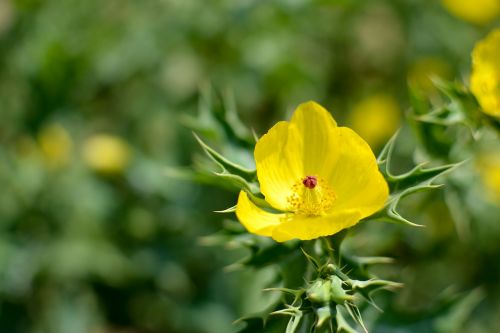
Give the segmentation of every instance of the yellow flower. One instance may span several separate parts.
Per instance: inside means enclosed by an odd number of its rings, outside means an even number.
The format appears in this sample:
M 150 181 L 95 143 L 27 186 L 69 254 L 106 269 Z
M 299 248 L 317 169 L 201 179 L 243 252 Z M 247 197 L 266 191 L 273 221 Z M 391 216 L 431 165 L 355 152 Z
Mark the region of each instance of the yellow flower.
M 111 135 L 103 134 L 95 135 L 86 140 L 83 147 L 83 158 L 87 165 L 96 171 L 110 174 L 122 172 L 128 164 L 130 159 L 130 149 L 127 143 L 120 138 Z
M 381 94 L 376 94 L 367 97 L 356 104 L 349 115 L 349 122 L 354 130 L 374 148 L 379 147 L 389 138 L 391 137 L 398 128 L 400 123 L 400 110 L 397 101 L 391 95 Z
M 486 189 L 487 198 L 491 200 L 492 202 L 500 204 L 500 152 L 496 152 L 492 153 L 482 153 L 477 160 L 476 166 L 481 176 L 484 185 Z
M 362 219 L 371 215 L 383 207 L 388 197 L 388 186 L 378 169 L 376 159 L 368 144 L 351 129 L 344 127 L 338 127 L 334 119 L 323 107 L 312 101 L 299 105 L 290 122 L 281 121 L 274 126 L 257 142 L 254 154 L 260 188 L 268 204 L 275 209 L 265 210 L 254 204 L 245 192 L 240 192 L 236 212 L 237 217 L 249 232 L 264 236 L 270 236 L 277 241 L 281 242 L 296 238 L 306 240 L 334 234 L 357 223 Z
M 468 22 L 481 25 L 486 24 L 492 21 L 500 15 L 500 0 L 442 0 L 444 7 L 453 15 Z
M 477 99 L 484 112 L 492 116 L 500 117 L 500 29 L 496 29 L 485 38 L 477 43 L 472 53 L 472 71 L 470 79 L 470 89 Z
M 58 124 L 52 124 L 43 128 L 38 135 L 38 141 L 44 160 L 49 167 L 56 168 L 61 167 L 67 164 L 71 158 L 72 144 L 72 140 L 65 128 Z

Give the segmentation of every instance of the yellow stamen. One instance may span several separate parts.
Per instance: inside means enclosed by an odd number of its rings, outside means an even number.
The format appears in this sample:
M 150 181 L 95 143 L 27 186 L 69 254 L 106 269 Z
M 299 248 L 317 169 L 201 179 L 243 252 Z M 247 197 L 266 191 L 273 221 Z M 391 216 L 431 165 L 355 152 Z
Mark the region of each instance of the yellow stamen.
M 305 185 L 303 179 L 298 180 L 292 187 L 292 194 L 287 199 L 289 210 L 296 214 L 308 216 L 318 216 L 323 215 L 330 210 L 337 197 L 333 190 L 322 178 L 315 177 L 317 180 L 317 184 L 312 188 Z

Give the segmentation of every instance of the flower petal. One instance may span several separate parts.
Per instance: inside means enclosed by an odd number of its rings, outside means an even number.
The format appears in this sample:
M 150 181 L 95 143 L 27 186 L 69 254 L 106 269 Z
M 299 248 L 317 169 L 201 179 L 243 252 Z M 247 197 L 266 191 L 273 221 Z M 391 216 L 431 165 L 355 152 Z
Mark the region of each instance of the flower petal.
M 359 212 L 355 210 L 350 211 L 342 211 L 330 215 L 313 217 L 295 215 L 275 227 L 272 233 L 272 238 L 278 242 L 282 242 L 296 238 L 302 240 L 307 240 L 314 239 L 319 237 L 332 235 L 342 230 L 350 227 L 356 224 L 362 218 Z
M 297 129 L 296 134 L 300 137 L 296 140 L 300 143 L 297 148 L 301 150 L 300 155 L 295 157 L 303 161 L 302 177 L 310 175 L 321 176 L 330 170 L 337 160 L 336 147 L 338 143 L 335 139 L 335 131 L 337 125 L 331 114 L 320 105 L 311 101 L 302 104 L 298 106 L 291 119 L 290 126 Z
M 277 225 L 279 225 L 284 214 L 274 214 L 263 210 L 257 206 L 249 199 L 245 191 L 240 191 L 236 210 L 236 214 L 239 220 L 248 231 L 255 234 L 263 236 L 271 236 L 274 229 Z
M 256 163 L 258 177 L 261 191 L 264 195 L 267 202 L 275 208 L 285 211 L 288 209 L 287 199 L 291 194 L 293 184 L 302 176 L 302 161 L 298 156 L 297 150 L 300 144 L 297 140 L 298 136 L 294 135 L 295 131 L 289 128 L 289 123 L 282 121 L 273 126 L 264 136 L 260 138 L 256 145 L 254 154 Z
M 335 212 L 354 209 L 359 211 L 362 218 L 367 217 L 383 207 L 389 195 L 389 191 L 388 186 L 383 176 L 379 171 L 375 156 L 367 143 L 357 134 L 351 129 L 344 127 L 338 127 L 336 131 L 338 143 L 337 148 L 338 159 L 336 163 L 328 176 L 329 182 L 338 196 L 330 211 Z
M 255 150 L 255 157 L 258 177 L 262 192 L 265 196 L 267 201 L 275 208 L 285 211 L 289 209 L 287 199 L 292 193 L 292 186 L 306 176 L 311 175 L 320 175 L 331 169 L 336 162 L 334 131 L 337 125 L 332 116 L 321 106 L 313 101 L 299 105 L 292 117 L 291 122 L 279 122 L 268 131 L 257 143 Z

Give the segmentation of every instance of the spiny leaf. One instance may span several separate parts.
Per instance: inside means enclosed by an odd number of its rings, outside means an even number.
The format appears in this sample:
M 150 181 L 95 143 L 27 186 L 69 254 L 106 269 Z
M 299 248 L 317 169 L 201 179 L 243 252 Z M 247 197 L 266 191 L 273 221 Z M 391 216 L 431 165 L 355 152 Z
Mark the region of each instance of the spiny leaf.
M 221 210 L 215 211 L 213 212 L 220 213 L 234 213 L 236 211 L 237 205 L 234 205 L 234 206 Z
M 385 175 L 385 171 L 387 171 L 393 152 L 395 146 L 395 142 L 399 134 L 399 129 L 389 140 L 383 148 L 378 157 L 377 158 L 377 162 L 379 166 L 379 168 Z
M 309 262 L 310 262 L 318 271 L 320 267 L 320 263 L 314 257 L 310 255 L 305 251 L 303 247 L 300 247 L 301 250 L 304 255 Z
M 370 219 L 381 220 L 392 222 L 401 223 L 413 226 L 421 226 L 410 221 L 400 215 L 398 211 L 398 207 L 401 200 L 405 197 L 418 192 L 435 189 L 441 186 L 432 184 L 435 179 L 461 165 L 463 162 L 436 167 L 428 168 L 423 167 L 426 163 L 418 165 L 406 173 L 395 175 L 391 172 L 391 160 L 398 132 L 389 141 L 383 149 L 377 160 L 381 171 L 384 175 L 389 185 L 391 194 L 384 208 L 377 213 L 371 216 Z
M 256 176 L 256 171 L 244 167 L 230 161 L 209 146 L 197 135 L 193 133 L 196 139 L 207 155 L 224 171 L 222 173 L 223 175 L 225 170 L 228 174 L 236 175 L 242 178 L 247 181 L 251 181 L 255 180 Z
M 391 171 L 391 161 L 394 150 L 396 140 L 399 133 L 398 131 L 388 142 L 383 149 L 377 159 L 381 172 L 383 173 L 391 188 L 391 195 L 395 192 L 399 192 L 417 185 L 429 184 L 438 177 L 458 166 L 460 166 L 463 162 L 435 167 L 429 168 L 425 168 L 426 163 L 419 164 L 409 171 L 399 175 L 394 175 Z
M 241 177 L 237 175 L 226 172 L 223 172 L 219 173 L 214 173 L 218 178 L 219 176 L 219 181 L 224 180 L 225 180 L 226 183 L 230 184 L 234 187 L 239 190 L 245 190 L 246 192 L 250 192 L 255 191 L 255 185 L 254 187 L 252 183 L 250 183 L 242 177 Z
M 446 126 L 450 126 L 456 124 L 466 124 L 463 114 L 455 111 L 456 107 L 455 105 L 447 105 L 449 106 L 440 107 L 435 109 L 428 113 L 421 115 L 414 115 L 414 119 L 419 121 L 437 125 Z
M 287 288 L 265 288 L 264 291 L 278 291 L 283 293 L 287 293 L 295 296 L 296 297 L 301 295 L 304 293 L 304 289 L 298 289 L 298 290 Z
M 461 165 L 461 163 L 451 164 L 436 167 L 428 168 L 423 167 L 428 163 L 423 163 L 418 165 L 411 170 L 403 174 L 397 175 L 388 174 L 388 181 L 391 188 L 391 193 L 395 193 L 400 192 L 413 187 L 418 186 L 424 185 L 432 183 L 436 178 L 450 171 L 457 166 Z
M 430 105 L 430 109 L 428 109 L 424 112 L 415 109 L 415 104 L 413 110 L 413 117 L 417 120 L 433 124 L 445 126 L 450 126 L 458 124 L 466 126 L 474 133 L 480 125 L 481 119 L 481 112 L 478 111 L 479 106 L 474 97 L 462 83 L 446 81 L 434 76 L 432 80 L 435 86 L 448 101 L 445 105 L 440 104 L 436 106 Z
M 183 115 L 180 121 L 188 127 L 212 139 L 229 141 L 238 146 L 248 149 L 253 147 L 254 142 L 250 131 L 239 118 L 235 101 L 233 95 L 229 89 L 218 95 L 208 82 L 202 86 L 200 90 L 200 96 L 198 106 L 198 112 L 196 116 Z
M 223 94 L 223 118 L 236 138 L 243 140 L 248 141 L 249 138 L 252 138 L 252 134 L 249 130 L 244 124 L 241 120 L 238 115 L 234 94 L 229 90 L 225 90 Z
M 167 177 L 172 178 L 183 181 L 188 181 L 194 183 L 205 184 L 222 188 L 229 191 L 239 191 L 242 189 L 249 189 L 255 190 L 255 186 L 251 183 L 246 182 L 241 178 L 233 179 L 229 179 L 229 181 L 221 181 L 221 176 L 216 173 L 200 169 L 201 170 L 194 170 L 191 168 L 168 168 L 164 171 Z
M 303 316 L 303 315 L 302 311 L 299 310 L 291 317 L 287 325 L 286 329 L 286 333 L 293 333 L 297 332 L 301 320 Z
M 355 322 L 361 326 L 365 333 L 368 333 L 368 331 L 365 325 L 364 324 L 361 314 L 357 306 L 351 303 L 345 303 L 345 305 L 344 307 L 347 311 L 351 317 Z
M 198 112 L 196 116 L 186 115 L 182 115 L 180 121 L 185 126 L 197 132 L 202 133 L 204 136 L 220 140 L 223 136 L 222 132 L 223 130 L 222 126 L 215 116 L 213 110 L 213 100 L 212 95 L 213 93 L 210 84 L 204 84 L 200 90 L 200 97 L 198 101 Z
M 261 208 L 262 208 L 279 213 L 279 212 L 274 209 L 263 197 L 260 193 L 258 194 L 254 194 L 254 192 L 258 192 L 254 189 L 254 191 L 247 191 L 247 194 L 251 200 L 253 202 L 258 206 Z
M 391 281 L 379 279 L 372 279 L 363 281 L 357 280 L 353 280 L 349 281 L 351 287 L 354 291 L 366 293 L 367 296 L 371 296 L 375 292 L 382 289 L 387 290 L 394 290 L 403 287 L 403 284 Z
M 299 327 L 300 323 L 301 320 L 303 316 L 303 312 L 300 309 L 300 305 L 298 306 L 294 306 L 286 305 L 286 308 L 272 312 L 271 315 L 284 315 L 289 316 L 291 317 L 287 325 L 285 333 L 296 333 Z
M 344 311 L 343 306 L 338 305 L 336 308 L 337 309 L 336 314 L 337 329 L 336 333 L 359 333 L 352 327 L 351 327 L 347 320 L 344 317 Z
M 300 307 L 295 306 L 285 305 L 286 307 L 283 309 L 277 310 L 270 313 L 272 315 L 280 315 L 293 316 L 297 315 L 299 312 L 301 313 Z

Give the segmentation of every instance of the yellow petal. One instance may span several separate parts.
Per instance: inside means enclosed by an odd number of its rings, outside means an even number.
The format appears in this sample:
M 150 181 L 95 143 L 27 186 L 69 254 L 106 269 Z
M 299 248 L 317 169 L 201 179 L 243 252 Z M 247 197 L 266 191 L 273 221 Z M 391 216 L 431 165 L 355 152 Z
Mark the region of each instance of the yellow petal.
M 288 209 L 287 198 L 291 193 L 293 183 L 302 176 L 302 160 L 296 156 L 296 150 L 300 143 L 297 140 L 297 135 L 294 135 L 295 131 L 289 128 L 289 123 L 282 121 L 273 126 L 264 136 L 260 138 L 256 145 L 254 155 L 256 163 L 257 173 L 260 185 L 260 190 L 264 194 L 266 201 L 276 208 L 284 211 Z
M 467 0 L 442 0 L 444 7 L 453 15 L 468 22 L 480 25 L 485 25 L 496 19 L 500 13 L 500 4 L 498 0 L 473 0 L 475 1 Z
M 338 156 L 337 162 L 328 177 L 331 185 L 337 196 L 336 200 L 331 208 L 331 212 L 335 212 L 354 209 L 360 212 L 362 218 L 366 217 L 374 213 L 383 207 L 389 195 L 388 185 L 380 172 L 374 155 L 368 144 L 357 134 L 351 129 L 344 127 L 337 127 L 336 131 L 338 143 L 336 148 Z
M 275 227 L 280 224 L 280 221 L 284 214 L 275 214 L 265 211 L 258 207 L 249 199 L 247 194 L 242 190 L 239 195 L 236 211 L 236 214 L 239 220 L 248 231 L 255 234 L 263 236 L 271 236 Z
M 302 177 L 309 175 L 320 176 L 332 168 L 336 161 L 337 154 L 335 154 L 337 141 L 335 139 L 335 131 L 337 125 L 331 114 L 325 109 L 317 103 L 311 101 L 298 106 L 291 119 L 290 127 L 298 129 L 293 135 L 299 135 L 296 141 L 300 143 L 295 152 L 296 158 L 303 161 L 303 170 Z
M 350 227 L 356 224 L 361 218 L 360 213 L 355 210 L 338 212 L 327 216 L 310 217 L 295 215 L 275 227 L 272 233 L 272 238 L 279 242 L 282 242 L 293 239 L 308 240 L 326 236 L 332 235 L 342 230 Z
M 500 117 L 500 29 L 496 28 L 483 39 L 476 44 L 472 53 L 472 71 L 470 79 L 470 89 L 477 99 L 484 112 L 492 116 Z
M 262 192 L 269 203 L 274 207 L 284 211 L 290 208 L 286 199 L 292 194 L 292 186 L 305 177 L 309 175 L 317 176 L 328 172 L 336 162 L 336 146 L 335 133 L 336 123 L 328 111 L 315 102 L 309 102 L 299 105 L 290 122 L 279 122 L 265 135 L 256 143 L 255 156 L 258 177 Z

